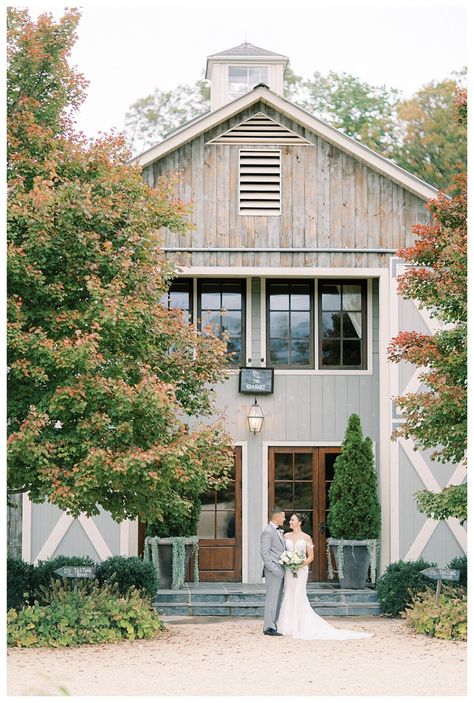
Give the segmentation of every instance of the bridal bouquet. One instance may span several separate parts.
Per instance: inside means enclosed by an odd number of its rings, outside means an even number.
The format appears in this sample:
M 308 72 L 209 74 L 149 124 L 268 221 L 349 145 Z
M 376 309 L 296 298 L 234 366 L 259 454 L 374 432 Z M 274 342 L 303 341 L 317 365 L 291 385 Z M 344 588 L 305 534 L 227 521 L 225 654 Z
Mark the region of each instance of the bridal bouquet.
M 280 557 L 279 562 L 283 566 L 291 571 L 294 577 L 297 577 L 297 571 L 304 563 L 306 557 L 304 552 L 292 551 L 285 550 Z

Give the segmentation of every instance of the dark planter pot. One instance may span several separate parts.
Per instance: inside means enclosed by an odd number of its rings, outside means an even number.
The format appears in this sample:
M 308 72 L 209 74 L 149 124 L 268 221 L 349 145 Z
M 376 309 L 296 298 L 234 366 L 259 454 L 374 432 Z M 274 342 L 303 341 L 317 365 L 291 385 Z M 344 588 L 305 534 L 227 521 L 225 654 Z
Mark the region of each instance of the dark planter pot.
M 158 557 L 159 573 L 159 589 L 171 589 L 172 581 L 172 539 L 164 538 L 159 541 Z M 185 545 L 185 575 L 187 572 L 193 548 L 191 543 Z
M 343 545 L 343 560 L 342 569 L 343 575 L 342 580 L 339 576 L 340 587 L 346 589 L 358 589 L 366 587 L 366 583 L 368 578 L 368 572 L 370 561 L 370 555 L 367 546 L 355 545 Z M 331 545 L 338 571 L 341 572 L 338 556 L 338 549 L 337 545 Z

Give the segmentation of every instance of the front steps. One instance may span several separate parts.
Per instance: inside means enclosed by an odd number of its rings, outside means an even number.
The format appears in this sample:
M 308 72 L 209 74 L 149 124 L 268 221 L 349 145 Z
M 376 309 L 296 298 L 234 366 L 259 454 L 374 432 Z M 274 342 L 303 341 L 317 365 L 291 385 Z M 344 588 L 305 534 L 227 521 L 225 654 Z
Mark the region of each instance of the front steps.
M 250 617 L 259 618 L 263 617 L 265 593 L 265 584 L 218 583 L 186 583 L 181 590 L 158 590 L 154 602 L 158 614 L 182 616 L 213 616 Z M 315 612 L 321 616 L 377 616 L 382 614 L 375 589 L 369 587 L 362 589 L 342 589 L 338 586 L 326 583 L 311 583 L 307 585 L 308 598 Z

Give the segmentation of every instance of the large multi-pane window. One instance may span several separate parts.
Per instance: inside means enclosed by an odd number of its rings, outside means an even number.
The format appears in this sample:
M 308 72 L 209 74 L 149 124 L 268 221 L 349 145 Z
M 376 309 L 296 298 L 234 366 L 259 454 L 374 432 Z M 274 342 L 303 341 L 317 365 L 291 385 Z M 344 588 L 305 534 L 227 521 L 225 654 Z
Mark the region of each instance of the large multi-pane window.
M 198 281 L 198 316 L 201 330 L 205 333 L 208 328 L 214 335 L 227 338 L 227 349 L 230 363 L 237 366 L 244 364 L 245 356 L 245 308 L 244 281 L 237 281 L 224 280 L 220 281 Z
M 313 343 L 313 281 L 288 282 L 284 281 L 267 281 L 267 357 L 271 366 L 283 368 L 312 368 L 314 364 Z
M 189 279 L 181 279 L 173 281 L 168 291 L 161 298 L 161 304 L 166 306 L 170 309 L 181 309 L 183 312 L 185 322 L 192 323 L 192 281 Z
M 319 281 L 319 368 L 324 369 L 367 369 L 367 356 L 366 345 L 367 339 L 366 306 L 366 281 Z
M 252 88 L 260 83 L 268 84 L 268 66 L 235 66 L 229 66 L 228 79 L 228 91 L 229 99 L 233 100 L 250 91 Z

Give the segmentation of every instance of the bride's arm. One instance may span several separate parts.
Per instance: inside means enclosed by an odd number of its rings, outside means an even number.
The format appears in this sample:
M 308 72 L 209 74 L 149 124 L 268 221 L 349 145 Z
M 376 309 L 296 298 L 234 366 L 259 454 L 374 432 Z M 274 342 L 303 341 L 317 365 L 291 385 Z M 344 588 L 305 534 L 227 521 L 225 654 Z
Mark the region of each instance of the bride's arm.
M 312 543 L 310 539 L 306 539 L 306 545 L 307 557 L 304 562 L 304 565 L 308 565 L 312 563 L 314 559 L 314 548 Z

